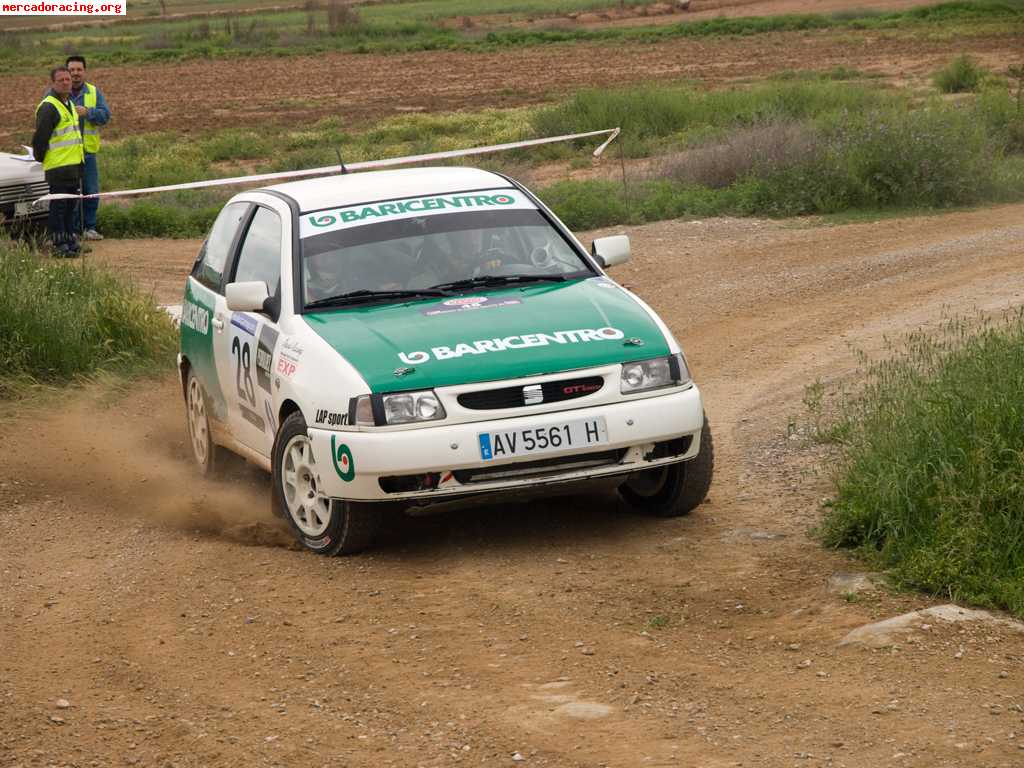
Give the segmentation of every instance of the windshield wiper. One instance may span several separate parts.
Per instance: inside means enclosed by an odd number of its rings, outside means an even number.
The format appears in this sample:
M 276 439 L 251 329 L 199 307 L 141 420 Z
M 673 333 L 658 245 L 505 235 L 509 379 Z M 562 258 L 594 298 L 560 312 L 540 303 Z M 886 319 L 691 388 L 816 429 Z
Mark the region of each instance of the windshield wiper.
M 443 290 L 457 290 L 477 287 L 496 286 L 543 281 L 564 282 L 567 278 L 562 275 L 485 275 L 431 286 L 432 289 Z
M 444 291 L 433 289 L 403 290 L 377 290 L 361 289 L 355 291 L 328 297 L 309 302 L 305 305 L 306 309 L 321 307 L 358 303 L 380 299 L 438 297 L 448 296 Z

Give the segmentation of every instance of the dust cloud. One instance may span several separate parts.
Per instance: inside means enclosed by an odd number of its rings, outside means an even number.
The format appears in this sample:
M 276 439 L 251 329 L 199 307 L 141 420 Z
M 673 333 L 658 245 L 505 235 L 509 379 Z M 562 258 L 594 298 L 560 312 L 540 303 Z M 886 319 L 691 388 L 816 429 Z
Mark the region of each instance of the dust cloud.
M 157 381 L 143 381 L 126 390 L 99 384 L 53 396 L 44 405 L 27 408 L 0 428 L 0 477 L 17 483 L 24 501 L 64 500 L 85 515 L 126 517 L 257 546 L 294 546 L 286 524 L 272 514 L 270 482 L 266 473 L 239 460 L 224 479 L 213 481 L 202 479 L 193 463 L 188 442 L 182 394 L 177 380 L 173 375 Z

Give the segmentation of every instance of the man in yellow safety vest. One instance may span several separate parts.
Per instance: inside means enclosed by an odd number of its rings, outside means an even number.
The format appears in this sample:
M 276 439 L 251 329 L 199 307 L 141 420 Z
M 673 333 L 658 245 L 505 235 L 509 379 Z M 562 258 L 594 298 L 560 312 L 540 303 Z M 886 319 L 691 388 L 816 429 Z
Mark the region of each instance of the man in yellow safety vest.
M 80 120 L 80 129 L 83 137 L 85 157 L 83 181 L 83 195 L 98 194 L 100 187 L 97 157 L 100 147 L 100 127 L 106 125 L 110 119 L 110 111 L 102 93 L 95 85 L 86 81 L 86 59 L 80 55 L 73 55 L 68 57 L 65 64 L 71 74 L 72 86 L 70 97 Z M 84 228 L 83 237 L 87 240 L 99 240 L 103 238 L 97 230 L 97 213 L 99 202 L 97 198 L 86 199 L 82 203 L 82 215 L 84 219 Z
M 78 116 L 70 99 L 71 77 L 66 67 L 57 67 L 50 72 L 50 89 L 36 109 L 36 128 L 32 140 L 33 156 L 42 163 L 51 194 L 79 194 L 84 158 L 83 140 L 80 132 Z M 56 256 L 78 256 L 81 250 L 75 234 L 75 218 L 77 199 L 59 199 L 50 201 L 48 223 L 48 233 Z

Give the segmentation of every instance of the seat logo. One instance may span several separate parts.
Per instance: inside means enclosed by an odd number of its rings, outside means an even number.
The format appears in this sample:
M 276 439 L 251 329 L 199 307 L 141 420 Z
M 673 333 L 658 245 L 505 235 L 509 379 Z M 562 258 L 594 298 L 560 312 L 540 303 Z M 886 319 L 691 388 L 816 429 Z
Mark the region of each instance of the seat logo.
M 523 387 L 523 391 L 524 405 L 533 405 L 541 403 L 544 401 L 543 389 L 541 385 L 529 385 Z

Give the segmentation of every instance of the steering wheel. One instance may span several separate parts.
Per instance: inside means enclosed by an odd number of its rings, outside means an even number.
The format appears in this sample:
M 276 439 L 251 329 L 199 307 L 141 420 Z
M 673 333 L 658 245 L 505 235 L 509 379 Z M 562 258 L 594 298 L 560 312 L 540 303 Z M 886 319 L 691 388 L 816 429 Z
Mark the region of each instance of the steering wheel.
M 545 269 L 553 265 L 554 261 L 549 248 L 550 244 L 545 242 L 545 245 L 533 249 L 530 254 L 530 262 L 537 268 Z

